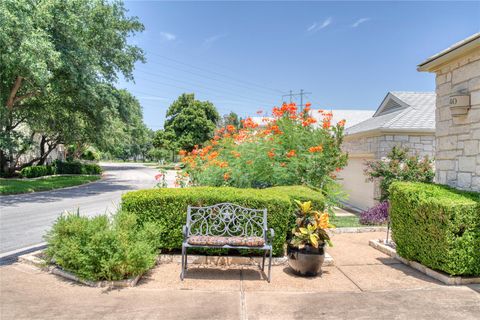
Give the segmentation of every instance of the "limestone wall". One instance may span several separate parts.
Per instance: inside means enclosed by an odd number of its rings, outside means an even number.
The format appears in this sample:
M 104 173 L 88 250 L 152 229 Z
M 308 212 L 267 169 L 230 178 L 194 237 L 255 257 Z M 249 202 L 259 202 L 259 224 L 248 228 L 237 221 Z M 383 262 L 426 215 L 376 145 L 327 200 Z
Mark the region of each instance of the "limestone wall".
M 436 139 L 437 143 L 436 154 L 436 181 L 442 184 L 446 184 L 460 189 L 480 191 L 480 49 L 460 58 L 454 60 L 437 70 L 436 83 Z M 452 118 L 449 106 L 449 99 L 450 95 L 461 92 L 470 94 L 471 108 L 468 115 Z
M 427 155 L 431 158 L 433 158 L 435 153 L 435 137 L 433 133 L 428 135 L 410 134 L 405 134 L 389 134 L 367 137 L 353 138 L 346 137 L 342 147 L 344 151 L 349 152 L 352 156 L 356 154 L 372 154 L 374 158 L 379 159 L 386 156 L 393 147 L 396 146 L 407 147 L 410 151 L 411 154 L 417 154 L 421 156 Z

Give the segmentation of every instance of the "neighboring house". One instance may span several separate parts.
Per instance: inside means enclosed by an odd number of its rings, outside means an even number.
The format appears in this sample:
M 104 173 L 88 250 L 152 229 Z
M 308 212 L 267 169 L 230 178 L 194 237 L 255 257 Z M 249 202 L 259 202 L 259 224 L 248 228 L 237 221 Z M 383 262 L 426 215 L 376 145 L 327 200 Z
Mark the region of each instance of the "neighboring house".
M 437 146 L 435 155 L 436 161 L 436 182 L 458 188 L 480 192 L 480 32 L 455 44 L 449 48 L 431 57 L 417 67 L 419 71 L 436 72 L 436 138 Z
M 346 120 L 345 127 L 346 129 L 360 122 L 370 118 L 374 114 L 374 110 L 365 110 L 343 109 L 336 110 L 328 110 L 333 112 L 332 125 L 342 120 Z M 309 114 L 318 121 L 312 126 L 317 127 L 322 124 L 323 117 L 318 109 L 312 109 Z M 271 120 L 274 118 L 268 117 L 260 117 L 256 116 L 250 118 L 261 127 L 265 126 L 267 122 L 263 120 L 266 119 Z
M 389 92 L 371 118 L 346 129 L 342 149 L 349 153 L 349 163 L 339 175 L 340 181 L 344 189 L 349 195 L 348 204 L 356 208 L 364 210 L 374 205 L 380 194 L 378 183 L 368 182 L 364 174 L 365 160 L 377 160 L 385 157 L 394 146 L 409 147 L 411 154 L 427 155 L 433 159 L 435 147 L 435 92 Z
M 343 109 L 339 109 L 335 110 L 325 110 L 328 111 L 332 111 L 333 117 L 331 121 L 332 125 L 337 123 L 342 120 L 345 120 L 345 129 L 353 126 L 372 117 L 374 110 L 365 110 Z M 314 126 L 321 126 L 323 118 L 322 114 L 318 112 L 320 110 L 311 110 L 310 115 L 318 121 Z
M 50 147 L 48 142 L 43 141 L 42 139 L 42 135 L 38 133 L 35 133 L 32 138 L 33 140 L 33 144 L 30 150 L 19 157 L 17 166 L 28 163 L 35 159 L 39 158 L 41 155 L 41 146 L 42 140 L 43 144 L 44 153 L 48 151 Z M 65 148 L 63 144 L 58 144 L 49 152 L 44 161 L 45 164 L 51 164 L 53 161 L 58 160 L 65 161 L 66 152 Z M 25 125 L 21 125 L 17 130 L 23 134 L 29 136 L 31 135 L 31 131 L 29 127 Z M 37 165 L 37 162 L 33 163 Z

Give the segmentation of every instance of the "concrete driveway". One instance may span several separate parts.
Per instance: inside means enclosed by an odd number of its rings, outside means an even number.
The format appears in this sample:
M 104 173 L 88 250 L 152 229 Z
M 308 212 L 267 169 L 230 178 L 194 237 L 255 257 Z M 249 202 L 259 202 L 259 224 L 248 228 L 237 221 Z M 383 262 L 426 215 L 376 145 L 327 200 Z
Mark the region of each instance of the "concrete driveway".
M 384 237 L 386 233 L 357 233 L 353 234 L 335 234 L 333 238 L 334 247 L 326 249 L 335 260 L 335 266 L 323 267 L 323 274 L 315 278 L 303 278 L 293 275 L 286 265 L 274 266 L 272 272 L 272 283 L 267 283 L 265 276 L 256 266 L 227 266 L 191 265 L 184 282 L 179 280 L 180 263 L 162 263 L 147 273 L 136 287 L 122 289 L 90 288 L 42 271 L 30 265 L 15 263 L 0 267 L 0 319 L 190 319 L 194 320 L 207 319 L 269 319 L 273 320 L 290 319 L 388 319 L 477 320 L 480 313 L 480 285 L 448 287 L 370 247 L 367 241 Z
M 123 193 L 133 190 L 153 187 L 156 183 L 154 176 L 158 171 L 140 164 L 128 163 L 100 163 L 105 171 L 103 180 L 81 186 L 57 190 L 17 195 L 0 196 L 0 254 L 14 250 L 38 244 L 43 241 L 42 237 L 59 215 L 66 211 L 74 211 L 79 210 L 81 214 L 90 216 L 108 212 L 115 212 Z

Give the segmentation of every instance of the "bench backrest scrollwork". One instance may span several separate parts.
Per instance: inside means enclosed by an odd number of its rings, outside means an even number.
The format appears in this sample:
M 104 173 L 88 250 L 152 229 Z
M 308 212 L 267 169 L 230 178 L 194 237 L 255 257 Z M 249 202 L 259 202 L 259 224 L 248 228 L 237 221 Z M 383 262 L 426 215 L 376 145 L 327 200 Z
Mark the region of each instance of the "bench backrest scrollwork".
M 188 236 L 192 236 L 201 235 L 205 236 L 244 237 L 264 237 L 267 226 L 267 209 L 253 209 L 247 208 L 231 203 L 221 203 L 215 205 L 203 207 L 197 207 L 189 206 L 187 212 L 187 218 Z

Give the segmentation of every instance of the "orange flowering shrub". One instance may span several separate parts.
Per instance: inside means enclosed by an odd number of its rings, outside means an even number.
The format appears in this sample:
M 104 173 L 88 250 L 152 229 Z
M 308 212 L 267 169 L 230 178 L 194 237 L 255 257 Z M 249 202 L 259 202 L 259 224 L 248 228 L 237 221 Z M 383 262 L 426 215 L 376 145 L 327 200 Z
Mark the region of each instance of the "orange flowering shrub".
M 241 128 L 237 129 L 232 126 L 218 129 L 213 139 L 202 147 L 197 146 L 189 153 L 181 151 L 182 160 L 186 165 L 185 170 L 188 172 L 192 185 L 248 187 L 265 187 L 283 185 L 297 185 L 304 184 L 324 189 L 328 183 L 334 182 L 336 170 L 343 168 L 346 164 L 347 156 L 340 148 L 343 138 L 344 120 L 332 126 L 332 112 L 321 112 L 323 118 L 319 123 L 312 117 L 309 103 L 303 112 L 299 112 L 295 104 L 290 103 L 272 109 L 273 118 L 264 117 L 260 125 L 250 118 L 243 120 Z

